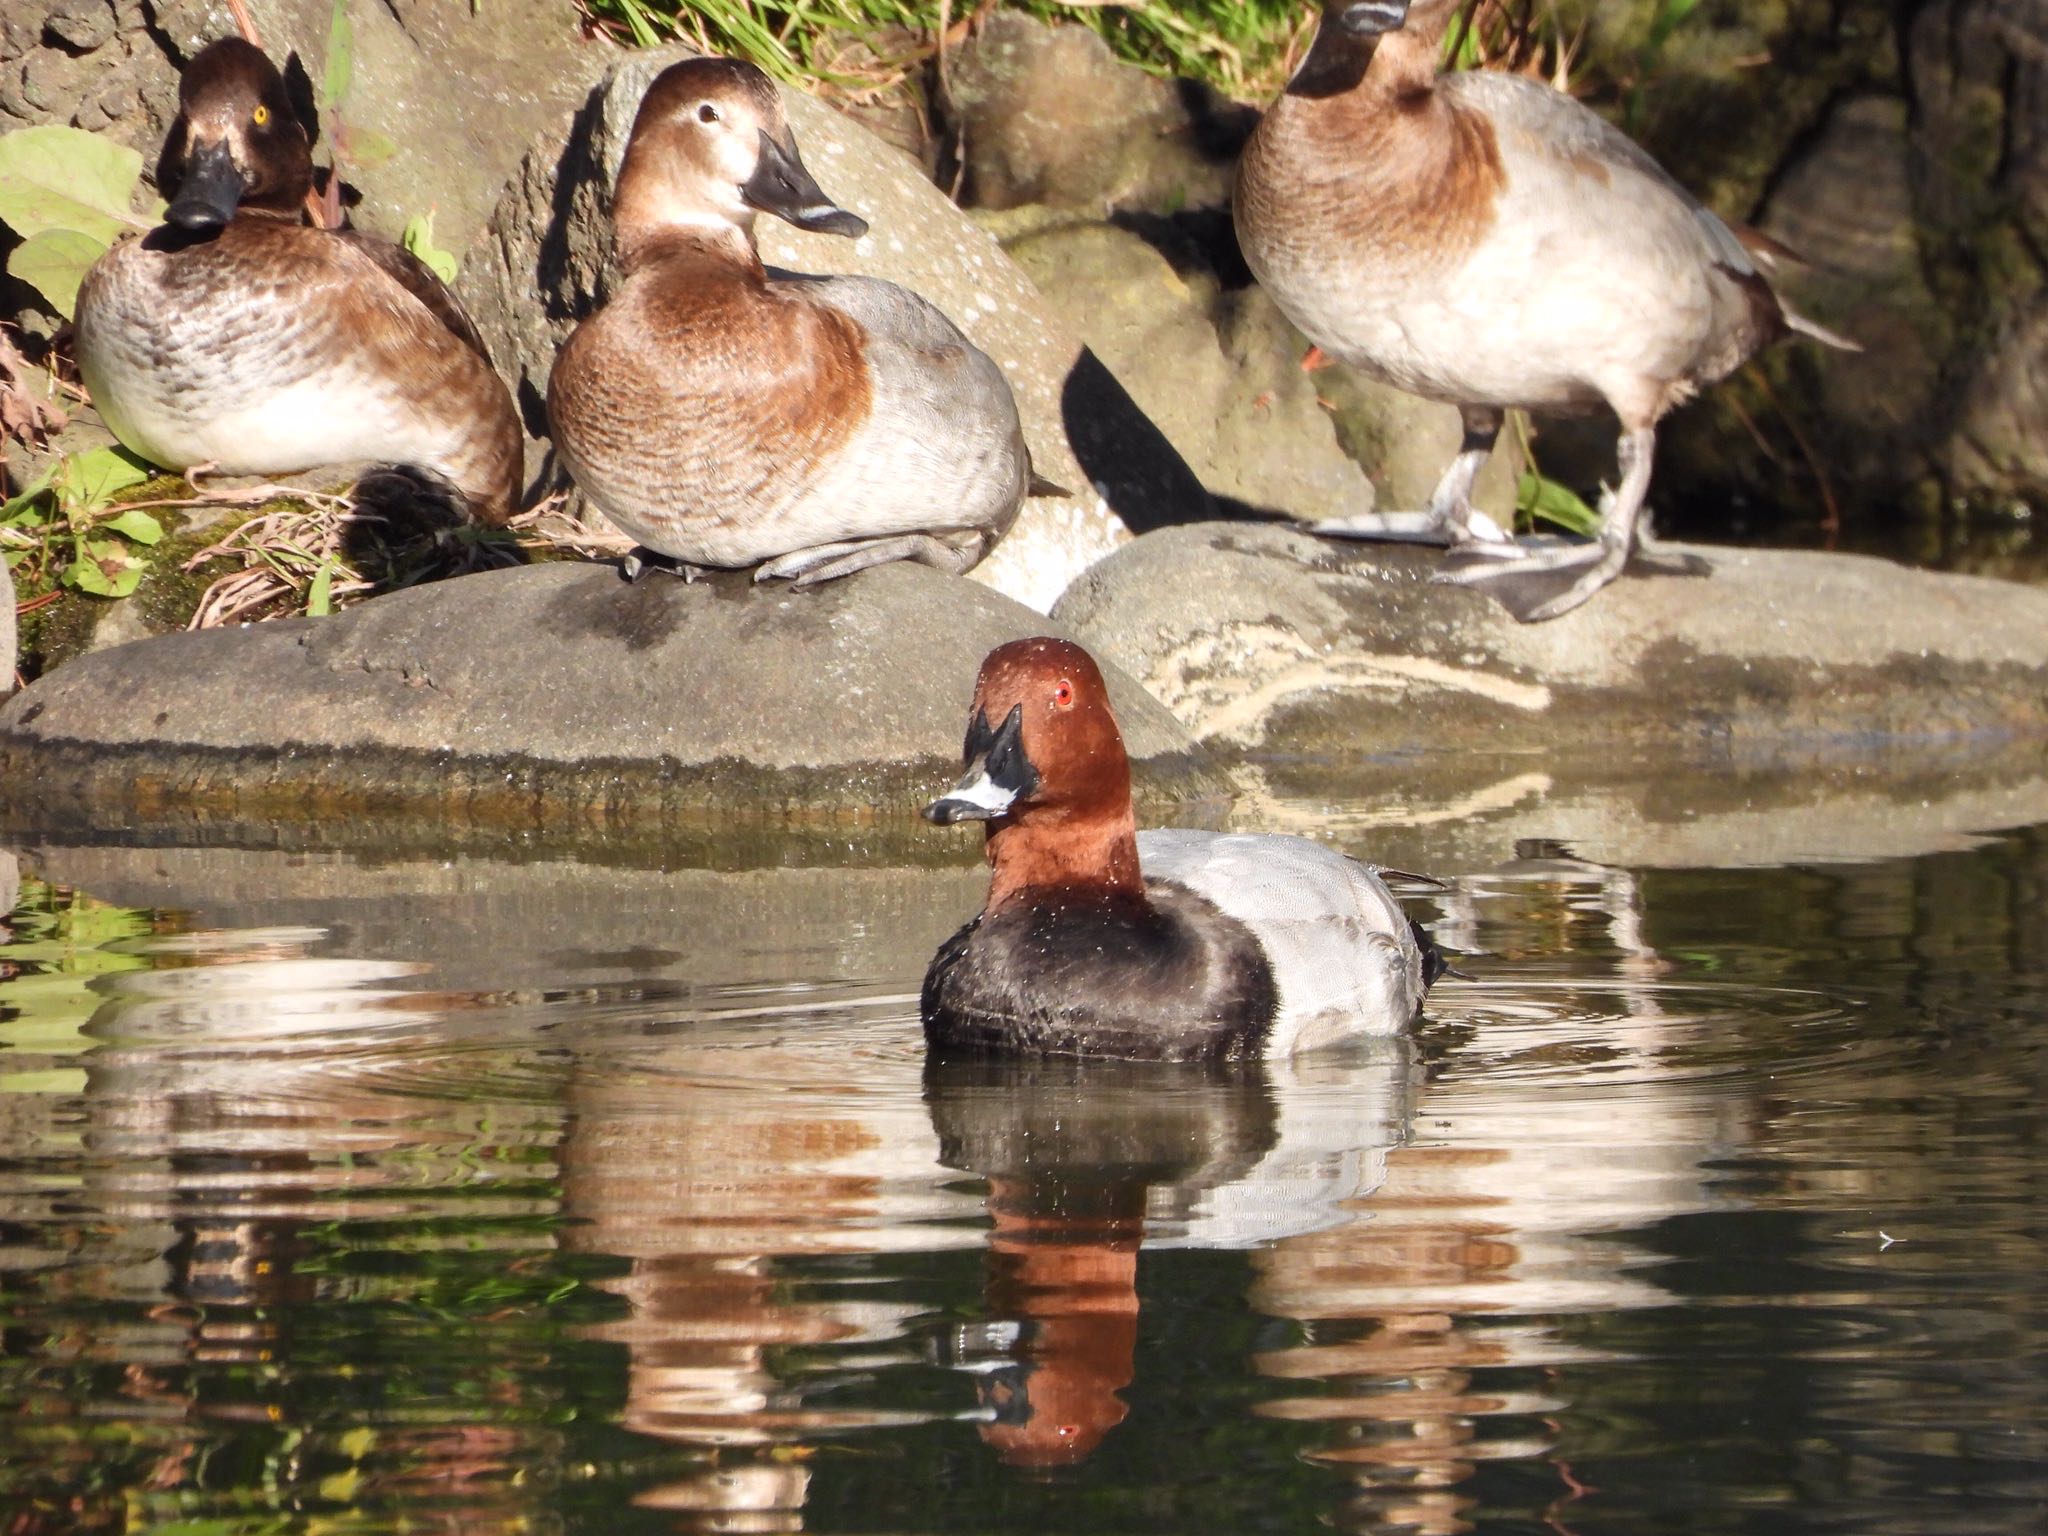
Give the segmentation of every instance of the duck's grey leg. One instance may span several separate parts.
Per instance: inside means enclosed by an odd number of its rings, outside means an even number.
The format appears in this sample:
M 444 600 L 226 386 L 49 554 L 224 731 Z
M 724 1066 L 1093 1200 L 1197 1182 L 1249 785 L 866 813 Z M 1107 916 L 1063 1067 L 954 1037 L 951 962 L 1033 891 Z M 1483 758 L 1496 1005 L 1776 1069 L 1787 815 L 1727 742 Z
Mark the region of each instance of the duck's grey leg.
M 909 533 L 864 540 L 839 541 L 790 552 L 762 564 L 754 573 L 755 582 L 791 577 L 793 587 L 811 587 L 874 566 L 901 560 L 915 561 L 952 574 L 960 574 L 974 563 L 974 554 L 930 533 Z
M 1485 513 L 1473 507 L 1471 497 L 1476 478 L 1493 451 L 1505 414 L 1497 408 L 1469 406 L 1459 408 L 1464 431 L 1461 447 L 1436 486 L 1427 510 L 1411 512 L 1376 512 L 1318 522 L 1309 530 L 1325 536 L 1445 545 L 1512 560 L 1517 553 L 1511 536 Z
M 1635 544 L 1637 524 L 1647 494 L 1654 458 L 1655 428 L 1649 427 L 1624 432 L 1618 444 L 1618 461 L 1621 477 L 1596 541 L 1534 553 L 1510 565 L 1452 557 L 1435 580 L 1476 587 L 1502 603 L 1519 621 L 1533 623 L 1555 618 L 1579 606 L 1616 577 L 1628 563 Z

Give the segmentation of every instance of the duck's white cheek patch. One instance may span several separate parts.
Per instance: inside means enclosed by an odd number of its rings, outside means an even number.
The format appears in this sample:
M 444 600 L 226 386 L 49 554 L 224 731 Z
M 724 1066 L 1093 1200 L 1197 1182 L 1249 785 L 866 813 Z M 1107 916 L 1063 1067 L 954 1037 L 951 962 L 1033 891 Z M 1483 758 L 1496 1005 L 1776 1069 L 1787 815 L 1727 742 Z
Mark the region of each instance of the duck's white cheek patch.
M 1016 800 L 1016 791 L 993 782 L 983 771 L 949 792 L 944 798 L 948 802 L 974 807 L 994 815 L 1005 813 Z

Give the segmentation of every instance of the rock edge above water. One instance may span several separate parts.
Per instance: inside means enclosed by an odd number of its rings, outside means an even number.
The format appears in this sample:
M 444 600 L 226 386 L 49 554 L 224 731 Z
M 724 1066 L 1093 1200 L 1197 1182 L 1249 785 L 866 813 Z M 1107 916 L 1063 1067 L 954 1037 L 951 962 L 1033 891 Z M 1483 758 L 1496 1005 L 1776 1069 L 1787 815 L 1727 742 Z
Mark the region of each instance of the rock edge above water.
M 657 574 L 629 586 L 611 565 L 556 563 L 477 575 L 389 595 L 332 617 L 159 637 L 81 657 L 0 706 L 0 822 L 22 828 L 207 819 L 215 824 L 353 820 L 359 830 L 409 822 L 525 831 L 601 827 L 623 831 L 894 819 L 951 781 L 978 662 L 996 643 L 1061 627 L 975 583 L 898 563 L 808 592 L 756 587 L 742 574 L 688 584 Z M 1144 797 L 1163 800 L 1220 797 L 1225 785 L 1172 717 L 1125 677 L 1106 667 Z
M 1693 547 L 1714 569 L 1705 579 L 1627 575 L 1564 620 L 1524 627 L 1479 593 L 1428 582 L 1440 558 L 1433 550 L 1340 542 L 1277 526 L 1215 523 L 1162 530 L 1138 539 L 1085 573 L 1056 604 L 1054 617 L 1148 688 L 1204 744 L 1265 752 L 1363 753 L 1468 748 L 1573 752 L 1676 746 L 1763 754 L 1831 739 L 1864 745 L 1989 732 L 2048 732 L 2048 589 L 1917 570 L 1870 558 L 1809 552 Z

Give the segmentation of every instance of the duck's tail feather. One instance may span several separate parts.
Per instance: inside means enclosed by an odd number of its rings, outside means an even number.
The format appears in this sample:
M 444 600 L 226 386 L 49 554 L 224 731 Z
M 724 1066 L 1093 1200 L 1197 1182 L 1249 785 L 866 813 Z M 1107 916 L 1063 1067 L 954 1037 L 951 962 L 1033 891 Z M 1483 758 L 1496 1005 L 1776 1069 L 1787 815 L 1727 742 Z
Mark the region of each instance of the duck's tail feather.
M 1792 332 L 1810 338 L 1834 349 L 1861 354 L 1864 349 L 1861 343 L 1810 320 L 1787 307 L 1782 310 L 1787 328 Z
M 1454 968 L 1445 952 L 1437 945 L 1420 924 L 1410 919 L 1411 932 L 1421 954 L 1424 991 L 1431 989 L 1439 979 L 1447 975 L 1463 980 L 1473 979 Z

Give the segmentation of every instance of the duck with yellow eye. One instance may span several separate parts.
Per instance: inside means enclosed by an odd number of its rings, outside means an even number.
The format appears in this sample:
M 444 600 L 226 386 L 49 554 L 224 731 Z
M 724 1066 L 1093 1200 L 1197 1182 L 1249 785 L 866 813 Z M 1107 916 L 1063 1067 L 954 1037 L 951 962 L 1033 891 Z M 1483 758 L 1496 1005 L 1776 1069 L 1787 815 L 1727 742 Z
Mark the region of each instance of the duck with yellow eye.
M 469 317 L 433 272 L 396 244 L 359 231 L 313 229 L 302 216 L 312 177 L 310 125 L 294 110 L 281 75 L 258 48 L 231 36 L 196 54 L 180 81 L 180 112 L 169 130 L 156 177 L 169 203 L 162 226 L 113 247 L 86 273 L 75 319 L 79 369 L 101 415 L 123 444 L 153 463 L 179 471 L 203 465 L 227 474 L 281 474 L 362 462 L 407 465 L 445 485 L 475 520 L 502 525 L 517 508 L 523 439 L 511 398 Z

